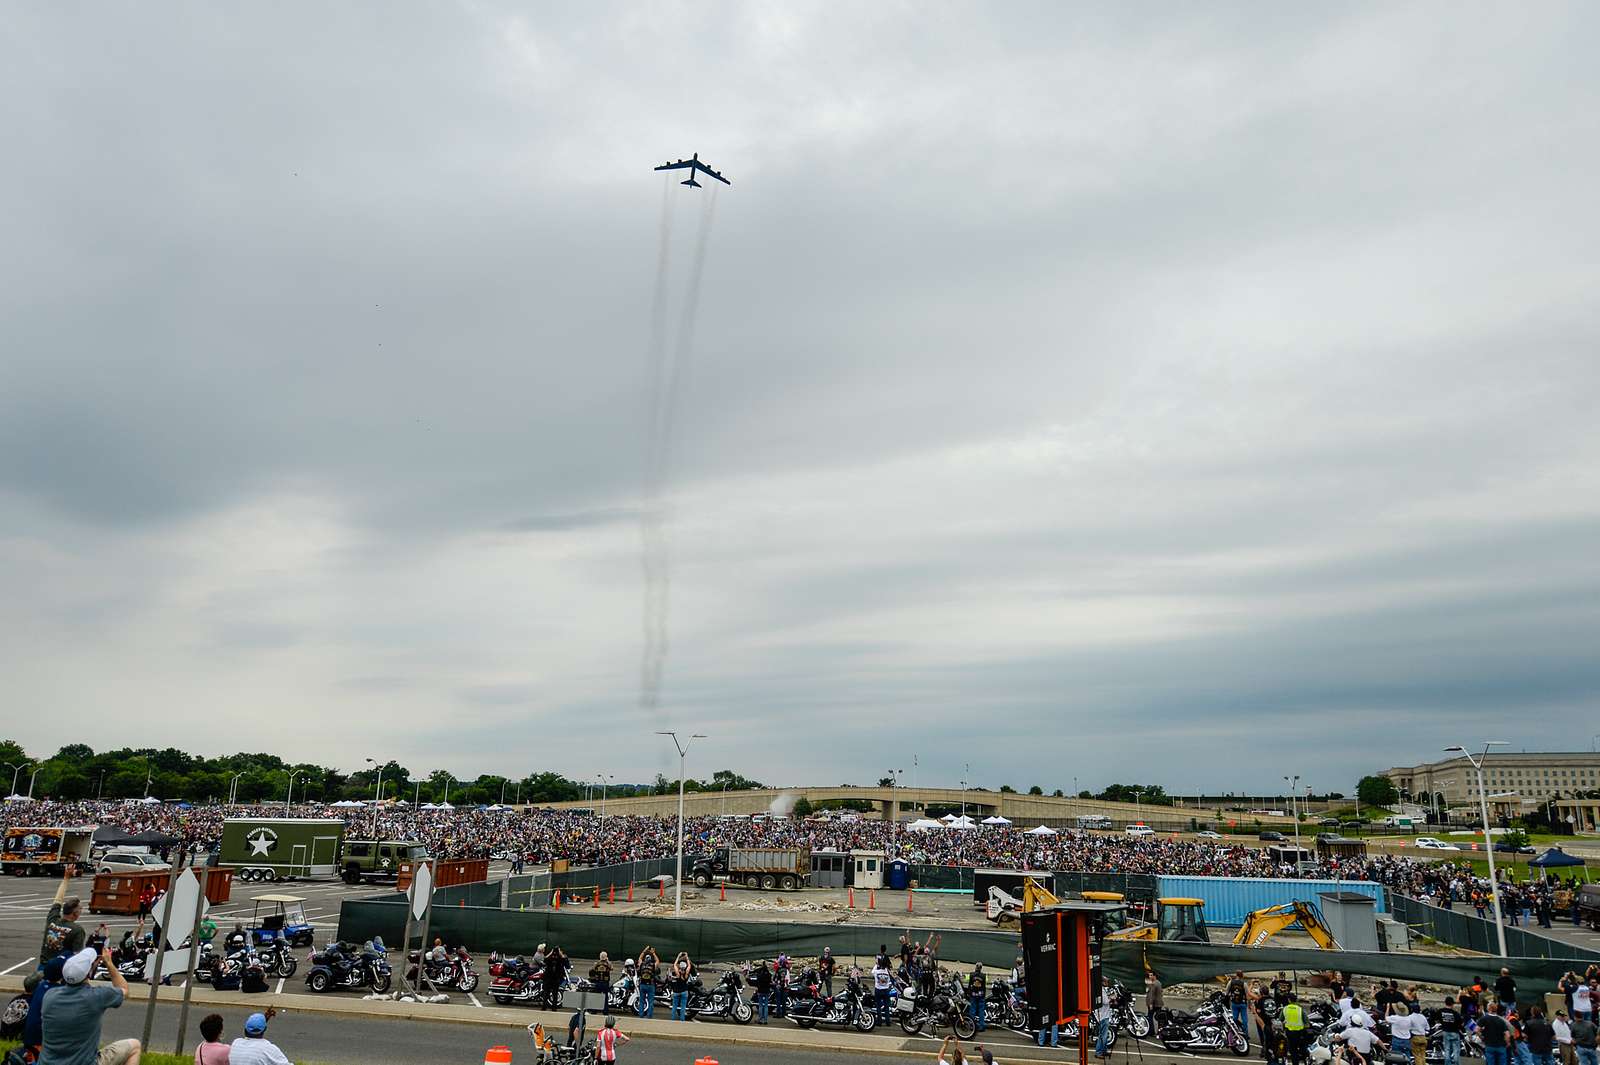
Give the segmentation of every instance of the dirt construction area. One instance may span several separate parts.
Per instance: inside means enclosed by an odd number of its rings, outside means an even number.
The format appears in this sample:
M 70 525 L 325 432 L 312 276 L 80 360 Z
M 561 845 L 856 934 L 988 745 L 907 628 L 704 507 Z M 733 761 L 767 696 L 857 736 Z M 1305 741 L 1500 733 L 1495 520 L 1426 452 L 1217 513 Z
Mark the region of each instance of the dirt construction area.
M 946 893 L 920 890 L 909 893 L 905 891 L 858 891 L 810 888 L 791 892 L 768 892 L 738 887 L 700 889 L 686 884 L 682 891 L 682 912 L 700 918 L 752 921 L 768 920 L 826 924 L 890 925 L 909 928 L 956 928 L 991 931 L 997 929 L 973 903 L 970 890 Z M 672 916 L 675 909 L 673 888 L 669 886 L 660 895 L 654 887 L 635 887 L 633 901 L 628 902 L 624 891 L 602 891 L 596 908 L 592 889 L 563 892 L 563 907 L 577 907 L 585 912 L 634 916 Z M 530 900 L 513 895 L 508 901 L 509 909 L 529 905 Z

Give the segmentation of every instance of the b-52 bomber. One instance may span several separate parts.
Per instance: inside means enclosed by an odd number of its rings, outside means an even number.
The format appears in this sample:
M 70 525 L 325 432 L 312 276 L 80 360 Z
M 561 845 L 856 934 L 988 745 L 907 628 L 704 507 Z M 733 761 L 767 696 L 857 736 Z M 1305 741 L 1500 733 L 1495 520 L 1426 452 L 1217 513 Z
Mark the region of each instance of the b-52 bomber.
M 656 172 L 679 169 L 690 169 L 688 180 L 679 183 L 683 185 L 698 188 L 703 187 L 695 178 L 695 171 L 700 171 L 715 179 L 731 186 L 731 182 L 719 173 L 700 161 L 696 152 L 691 159 L 665 163 L 655 168 Z

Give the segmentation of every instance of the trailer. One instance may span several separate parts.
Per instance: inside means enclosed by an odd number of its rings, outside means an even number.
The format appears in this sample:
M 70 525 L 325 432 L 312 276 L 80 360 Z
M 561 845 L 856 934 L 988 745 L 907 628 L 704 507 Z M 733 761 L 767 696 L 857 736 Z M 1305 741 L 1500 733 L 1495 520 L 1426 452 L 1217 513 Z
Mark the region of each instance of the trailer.
M 1032 879 L 1036 887 L 1054 893 L 1055 889 L 1054 873 L 1046 871 L 981 868 L 973 870 L 973 905 L 987 908 L 990 896 L 988 891 L 992 887 L 999 887 L 1003 892 L 1021 899 L 1024 879 Z
M 221 843 L 217 858 L 218 864 L 236 866 L 239 879 L 246 881 L 276 881 L 290 878 L 309 879 L 333 879 L 340 875 L 340 858 L 345 824 L 340 819 L 240 817 L 224 819 Z
M 67 866 L 87 869 L 90 865 L 90 851 L 96 826 L 73 827 L 50 826 L 42 827 L 12 827 L 5 830 L 3 849 L 0 853 L 0 865 L 7 875 L 46 875 L 59 877 Z
M 811 866 L 811 852 L 805 848 L 719 848 L 711 854 L 695 858 L 689 876 L 698 887 L 704 888 L 718 881 L 765 890 L 796 890 L 809 885 Z

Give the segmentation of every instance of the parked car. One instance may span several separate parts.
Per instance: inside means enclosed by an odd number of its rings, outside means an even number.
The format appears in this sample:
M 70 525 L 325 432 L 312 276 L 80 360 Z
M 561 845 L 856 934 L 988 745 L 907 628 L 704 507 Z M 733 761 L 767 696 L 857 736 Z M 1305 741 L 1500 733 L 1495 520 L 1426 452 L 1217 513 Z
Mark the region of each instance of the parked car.
M 1508 843 L 1500 842 L 1494 843 L 1494 852 L 1499 853 L 1528 854 L 1532 854 L 1536 853 L 1536 849 L 1531 846 L 1514 846 Z
M 1213 830 L 1202 830 L 1197 833 L 1197 838 L 1211 840 L 1220 840 L 1224 838 L 1221 834 Z
M 1458 846 L 1433 837 L 1418 837 L 1414 845 L 1420 849 L 1454 851 L 1461 850 Z
M 1258 841 L 1275 842 L 1283 842 L 1286 838 L 1282 833 L 1271 830 L 1268 830 L 1259 832 L 1258 837 Z
M 1319 826 L 1332 827 L 1338 827 L 1341 822 L 1337 817 L 1322 817 L 1317 822 Z
M 1339 842 L 1344 838 L 1337 832 L 1322 832 L 1315 835 L 1315 842 L 1320 843 Z
M 97 871 L 103 873 L 114 873 L 158 872 L 167 870 L 171 867 L 156 855 L 146 851 L 112 850 L 102 857 L 97 866 Z
M 1154 835 L 1153 829 L 1146 825 L 1140 824 L 1126 825 L 1124 831 L 1126 835 L 1134 837 L 1145 837 Z

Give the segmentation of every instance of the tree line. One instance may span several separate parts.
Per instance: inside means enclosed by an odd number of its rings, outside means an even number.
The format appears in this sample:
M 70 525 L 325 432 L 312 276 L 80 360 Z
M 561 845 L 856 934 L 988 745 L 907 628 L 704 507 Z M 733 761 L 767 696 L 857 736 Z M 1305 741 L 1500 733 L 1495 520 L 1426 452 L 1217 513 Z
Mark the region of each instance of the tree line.
M 163 800 L 196 803 L 227 802 L 231 795 L 239 803 L 281 802 L 292 797 L 294 802 L 386 798 L 421 803 L 448 801 L 455 806 L 504 802 L 543 803 L 592 799 L 597 805 L 602 797 L 675 793 L 678 781 L 659 775 L 647 784 L 575 780 L 553 771 L 532 771 L 517 778 L 486 774 L 463 780 L 442 767 L 418 776 L 395 760 L 349 772 L 308 762 L 290 762 L 269 753 L 242 753 L 210 758 L 170 748 L 120 748 L 99 752 L 84 744 L 68 744 L 49 757 L 30 753 L 12 739 L 0 741 L 0 764 L 13 778 L 0 777 L 0 786 L 39 799 L 67 801 L 153 797 Z M 724 768 L 707 780 L 685 780 L 685 791 L 762 789 L 761 783 Z

